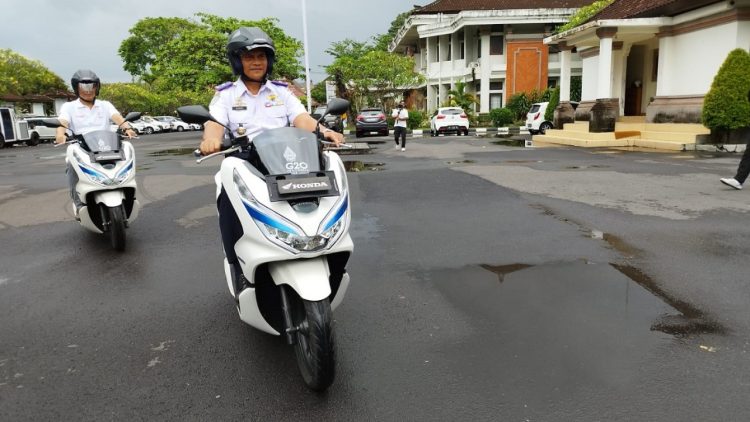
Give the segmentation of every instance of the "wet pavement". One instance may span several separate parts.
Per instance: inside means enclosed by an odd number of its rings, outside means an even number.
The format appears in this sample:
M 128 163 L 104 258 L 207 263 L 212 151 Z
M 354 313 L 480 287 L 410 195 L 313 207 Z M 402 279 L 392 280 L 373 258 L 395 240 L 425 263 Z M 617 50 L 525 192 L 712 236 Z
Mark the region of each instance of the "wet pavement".
M 750 326 L 748 264 L 747 192 L 725 190 L 715 181 L 736 166 L 738 156 L 691 154 L 653 154 L 637 151 L 528 148 L 493 144 L 491 138 L 463 137 L 409 139 L 406 151 L 395 150 L 386 137 L 369 155 L 345 157 L 352 199 L 354 252 L 349 267 L 353 285 L 335 316 L 338 351 L 338 377 L 326 395 L 311 394 L 300 382 L 292 351 L 276 338 L 257 332 L 239 321 L 223 280 L 214 199 L 213 175 L 221 160 L 198 165 L 190 155 L 198 139 L 196 133 L 145 136 L 136 145 L 140 194 L 145 206 L 128 232 L 128 249 L 124 255 L 110 251 L 106 239 L 85 233 L 68 215 L 61 150 L 22 147 L 0 152 L 0 244 L 8 245 L 0 261 L 0 420 L 307 419 L 346 420 L 746 420 L 750 415 Z

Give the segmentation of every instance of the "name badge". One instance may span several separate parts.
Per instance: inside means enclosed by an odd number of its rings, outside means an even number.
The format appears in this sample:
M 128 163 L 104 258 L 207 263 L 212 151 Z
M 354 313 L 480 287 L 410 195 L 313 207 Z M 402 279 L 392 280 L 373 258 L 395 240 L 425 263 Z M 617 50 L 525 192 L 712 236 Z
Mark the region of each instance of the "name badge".
M 242 111 L 247 110 L 247 107 L 243 105 L 236 105 L 232 107 L 232 110 L 237 111 Z

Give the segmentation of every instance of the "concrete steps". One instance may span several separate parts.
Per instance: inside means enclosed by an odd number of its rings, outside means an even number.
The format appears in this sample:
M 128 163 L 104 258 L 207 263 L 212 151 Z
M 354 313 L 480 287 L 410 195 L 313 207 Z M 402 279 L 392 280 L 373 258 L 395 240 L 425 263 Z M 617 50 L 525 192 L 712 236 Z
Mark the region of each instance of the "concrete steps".
M 625 116 L 616 121 L 615 132 L 601 133 L 592 133 L 588 131 L 589 127 L 588 122 L 565 123 L 563 130 L 548 130 L 545 135 L 534 135 L 533 140 L 552 144 L 569 145 L 583 147 L 622 147 L 627 146 L 676 151 L 687 151 L 696 149 L 696 135 L 709 134 L 710 130 L 699 124 L 645 123 L 645 116 Z

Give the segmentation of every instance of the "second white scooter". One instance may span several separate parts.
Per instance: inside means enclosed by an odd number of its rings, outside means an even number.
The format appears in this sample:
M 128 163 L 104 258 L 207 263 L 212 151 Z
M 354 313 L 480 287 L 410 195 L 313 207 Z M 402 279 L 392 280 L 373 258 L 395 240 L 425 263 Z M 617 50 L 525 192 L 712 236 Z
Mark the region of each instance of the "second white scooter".
M 75 191 L 83 205 L 77 212 L 80 224 L 92 232 L 109 235 L 112 247 L 116 250 L 123 251 L 126 245 L 125 229 L 137 218 L 140 207 L 137 196 L 135 152 L 131 142 L 123 141 L 121 135 L 114 131 L 100 130 L 81 134 L 68 135 L 66 161 L 78 175 Z M 44 119 L 43 124 L 50 127 L 60 127 L 59 119 Z M 140 118 L 141 113 L 131 112 L 124 119 L 129 122 Z

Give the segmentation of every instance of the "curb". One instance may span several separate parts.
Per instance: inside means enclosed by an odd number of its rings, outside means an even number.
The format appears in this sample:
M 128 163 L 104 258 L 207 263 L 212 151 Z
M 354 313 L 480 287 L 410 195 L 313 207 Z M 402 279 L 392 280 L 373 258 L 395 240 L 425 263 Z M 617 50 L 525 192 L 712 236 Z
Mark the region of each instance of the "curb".
M 508 134 L 512 133 L 509 127 L 484 127 L 480 128 L 469 128 L 469 134 L 490 134 L 494 133 L 503 134 Z M 418 136 L 424 136 L 429 134 L 429 129 L 414 129 L 412 130 L 407 130 L 407 135 Z M 525 128 L 519 128 L 518 134 L 529 134 L 528 130 Z M 344 135 L 351 135 L 355 132 L 346 128 L 343 132 Z M 389 129 L 389 136 L 392 136 L 394 133 L 394 129 Z

